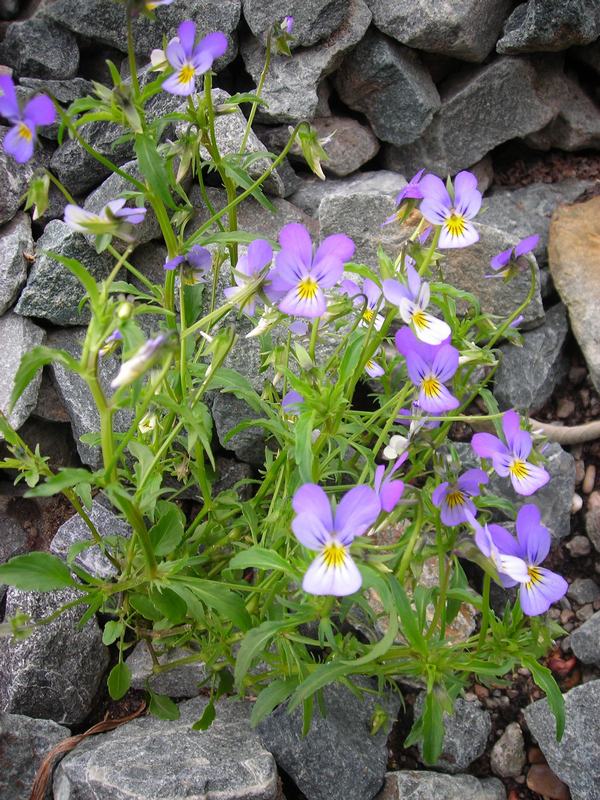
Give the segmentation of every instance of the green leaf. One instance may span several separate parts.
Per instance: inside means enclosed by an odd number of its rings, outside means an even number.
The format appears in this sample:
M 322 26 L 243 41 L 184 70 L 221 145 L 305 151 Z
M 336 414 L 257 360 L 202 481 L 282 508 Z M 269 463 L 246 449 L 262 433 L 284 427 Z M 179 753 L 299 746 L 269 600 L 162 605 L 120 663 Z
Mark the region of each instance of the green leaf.
M 75 582 L 67 565 L 60 559 L 48 553 L 42 552 L 32 552 L 25 555 L 16 556 L 0 566 L 0 583 L 7 584 L 21 590 L 45 592 L 68 587 L 74 586 Z
M 207 730 L 212 724 L 216 717 L 216 712 L 214 704 L 211 699 L 205 708 L 200 719 L 192 725 L 192 730 Z
M 436 697 L 434 690 L 427 693 L 425 700 L 422 718 L 423 752 L 423 759 L 426 764 L 431 765 L 435 764 L 438 760 L 442 751 L 444 732 L 443 713 L 443 709 L 441 704 Z
M 135 150 L 141 171 L 154 194 L 159 197 L 166 207 L 176 211 L 177 207 L 172 198 L 169 189 L 171 183 L 164 158 L 160 156 L 153 140 L 147 134 L 137 134 L 135 138 Z
M 242 630 L 247 630 L 251 623 L 250 617 L 241 598 L 233 592 L 223 587 L 219 582 L 186 576 L 172 580 L 172 584 L 179 582 L 194 593 L 206 606 L 213 609 L 225 618 L 230 620 Z
M 256 546 L 242 551 L 238 553 L 230 560 L 229 565 L 230 569 L 238 569 L 255 568 L 265 570 L 278 570 L 283 572 L 292 576 L 296 576 L 296 573 L 288 562 L 275 551 Z
M 165 586 L 163 586 L 152 592 L 152 600 L 165 617 L 175 624 L 181 623 L 187 614 L 187 604 L 177 593 Z
M 49 497 L 57 494 L 68 488 L 75 486 L 81 483 L 89 484 L 94 477 L 88 470 L 81 468 L 68 468 L 62 470 L 44 482 L 29 490 L 25 493 L 25 497 Z
M 112 669 L 109 674 L 107 682 L 110 696 L 113 700 L 119 700 L 126 694 L 129 689 L 131 681 L 131 672 L 128 666 L 123 662 L 118 662 Z
M 260 692 L 252 709 L 250 721 L 253 728 L 277 707 L 287 699 L 297 686 L 297 679 L 281 679 L 272 682 Z
M 565 705 L 563 696 L 550 670 L 546 667 L 540 664 L 533 658 L 529 656 L 523 656 L 521 659 L 523 666 L 530 670 L 535 683 L 540 688 L 545 692 L 549 706 L 555 718 L 556 724 L 556 740 L 560 741 L 564 733 L 565 723 Z
M 102 641 L 104 645 L 109 646 L 122 636 L 124 629 L 124 625 L 122 621 L 118 620 L 117 621 L 111 620 L 106 623 L 102 637 Z
M 157 556 L 164 556 L 173 552 L 180 543 L 183 537 L 184 531 L 182 516 L 177 506 L 170 504 L 168 508 L 155 525 L 150 529 L 149 534 L 154 552 Z
M 271 639 L 281 631 L 292 626 L 289 620 L 285 621 L 275 621 L 269 620 L 256 627 L 249 631 L 244 638 L 238 651 L 234 673 L 234 678 L 236 686 L 240 689 L 244 677 L 248 671 L 255 657 L 266 650 Z
M 177 720 L 180 716 L 180 712 L 179 708 L 171 698 L 165 695 L 157 694 L 148 689 L 150 697 L 149 708 L 150 713 L 158 718 L 166 720 Z
M 294 455 L 300 474 L 303 483 L 311 483 L 313 479 L 312 471 L 313 463 L 312 435 L 315 419 L 315 411 L 301 413 L 296 422 L 295 426 L 295 436 Z
M 420 652 L 425 652 L 426 648 L 426 643 L 421 631 L 418 626 L 416 613 L 413 609 L 404 590 L 398 581 L 392 576 L 389 580 L 389 584 L 392 591 L 400 619 L 402 630 L 407 641 L 416 649 Z
M 44 346 L 38 346 L 33 348 L 23 356 L 16 374 L 10 400 L 9 411 L 13 409 L 17 401 L 25 389 L 33 379 L 40 368 L 54 361 L 58 361 L 72 371 L 78 372 L 79 368 L 78 362 L 66 351 L 54 349 Z
M 140 615 L 146 619 L 153 621 L 158 621 L 162 619 L 163 615 L 154 604 L 146 595 L 137 594 L 129 595 L 129 603 Z
M 307 700 L 323 687 L 341 678 L 346 677 L 353 673 L 353 667 L 344 662 L 338 662 L 332 661 L 318 666 L 298 687 L 294 693 L 288 707 L 288 711 L 290 712 L 299 705 Z

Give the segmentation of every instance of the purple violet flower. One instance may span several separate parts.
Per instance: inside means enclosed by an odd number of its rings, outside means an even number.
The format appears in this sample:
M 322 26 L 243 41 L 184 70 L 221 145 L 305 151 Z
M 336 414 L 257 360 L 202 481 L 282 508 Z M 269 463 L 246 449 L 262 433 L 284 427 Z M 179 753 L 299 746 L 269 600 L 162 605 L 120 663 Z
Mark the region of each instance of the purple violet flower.
M 195 44 L 196 26 L 192 20 L 186 20 L 179 25 L 178 36 L 173 38 L 166 47 L 165 54 L 170 65 L 176 71 L 164 81 L 162 88 L 172 94 L 186 96 L 192 94 L 195 90 L 195 82 L 196 76 L 203 74 L 211 68 L 214 61 L 226 52 L 228 45 L 226 36 L 221 32 L 213 32 L 203 37 L 198 44 Z
M 516 540 L 503 526 L 492 524 L 482 528 L 474 519 L 469 520 L 475 529 L 475 540 L 479 548 L 486 556 L 491 558 L 498 571 L 498 575 L 504 587 L 508 588 L 520 584 L 519 594 L 522 610 L 527 616 L 535 616 L 545 613 L 551 605 L 564 596 L 568 588 L 566 580 L 561 576 L 545 568 L 539 566 L 547 557 L 551 543 L 551 537 L 547 528 L 541 524 L 540 510 L 534 504 L 526 504 L 520 509 L 516 522 L 517 536 Z
M 535 234 L 521 240 L 516 246 L 507 249 L 494 256 L 490 261 L 490 265 L 496 274 L 486 277 L 500 277 L 509 276 L 519 257 L 529 254 L 536 248 L 539 242 L 539 235 Z
M 379 498 L 382 510 L 389 514 L 395 508 L 399 501 L 404 490 L 404 482 L 401 480 L 392 480 L 393 475 L 406 460 L 409 452 L 403 452 L 397 459 L 386 476 L 386 465 L 378 465 L 375 472 L 374 483 L 374 488 Z
M 166 342 L 169 337 L 165 334 L 159 334 L 156 338 L 147 340 L 136 352 L 131 358 L 123 362 L 117 375 L 112 381 L 110 385 L 113 390 L 128 385 L 140 377 L 151 367 L 154 362 L 158 352 Z
M 503 414 L 502 423 L 506 444 L 496 436 L 488 433 L 477 433 L 472 437 L 471 445 L 475 453 L 481 458 L 491 459 L 495 471 L 502 477 L 510 477 L 514 489 L 518 494 L 529 496 L 548 482 L 550 477 L 545 468 L 529 463 L 527 459 L 532 449 L 532 440 L 530 434 L 520 428 L 520 417 L 513 409 Z
M 293 28 L 294 24 L 294 17 L 288 15 L 284 17 L 281 27 L 288 35 L 292 33 Z
M 419 389 L 418 404 L 426 412 L 436 415 L 455 409 L 460 405 L 458 400 L 452 395 L 444 384 L 452 378 L 458 367 L 459 353 L 452 345 L 445 343 L 436 346 L 427 344 L 417 339 L 409 327 L 403 327 L 396 333 L 395 340 L 396 346 L 400 353 L 405 356 L 408 373 L 413 384 Z
M 459 477 L 457 481 L 453 483 L 445 482 L 436 487 L 432 494 L 432 501 L 434 505 L 441 509 L 441 519 L 445 526 L 455 526 L 468 521 L 467 511 L 475 518 L 478 511 L 470 498 L 480 494 L 480 484 L 487 484 L 489 480 L 487 473 L 477 468 L 468 470 Z
M 271 300 L 279 303 L 279 310 L 286 314 L 307 318 L 317 318 L 325 313 L 327 304 L 323 289 L 330 288 L 339 282 L 342 276 L 344 263 L 350 260 L 356 247 L 350 238 L 342 234 L 335 234 L 327 237 L 320 245 L 314 255 L 310 234 L 304 226 L 298 223 L 289 223 L 282 228 L 279 235 L 280 249 L 275 258 L 275 267 L 269 274 L 265 291 Z
M 383 283 L 383 292 L 387 300 L 393 305 L 398 306 L 400 314 L 404 322 L 408 324 L 420 340 L 428 344 L 437 345 L 451 336 L 451 330 L 445 321 L 439 319 L 426 312 L 430 299 L 429 283 L 421 281 L 420 275 L 411 264 L 406 264 L 407 282 L 406 286 L 393 279 L 386 279 Z
M 225 289 L 225 295 L 230 301 L 241 296 L 241 310 L 249 316 L 254 316 L 256 305 L 256 294 L 244 300 L 243 297 L 244 291 L 250 283 L 257 280 L 260 275 L 272 261 L 273 251 L 268 241 L 263 239 L 257 239 L 250 243 L 246 254 L 239 257 L 234 274 L 234 279 L 237 286 Z
M 120 198 L 108 202 L 97 214 L 72 204 L 66 206 L 64 212 L 64 222 L 73 230 L 81 233 L 98 236 L 113 235 L 129 243 L 135 241 L 131 226 L 139 224 L 144 221 L 147 209 L 143 207 L 125 207 L 126 199 Z
M 305 484 L 295 492 L 292 503 L 296 515 L 292 523 L 292 529 L 297 539 L 306 547 L 319 553 L 309 567 L 304 577 L 302 587 L 309 594 L 343 596 L 353 594 L 362 586 L 362 577 L 349 553 L 349 547 L 355 537 L 362 535 L 374 524 L 381 510 L 379 498 L 373 488 L 363 485 L 355 487 L 343 496 L 334 514 L 327 496 L 323 489 L 315 484 Z
M 402 203 L 406 200 L 418 200 L 423 198 L 422 188 L 421 190 L 420 182 L 425 169 L 420 169 L 409 181 L 398 194 L 395 201 L 397 210 L 383 222 L 382 227 L 399 219 L 399 215 Z
M 426 220 L 436 226 L 442 226 L 438 245 L 439 249 L 466 247 L 478 241 L 479 235 L 470 220 L 479 212 L 483 197 L 478 190 L 476 176 L 466 170 L 456 174 L 454 182 L 454 197 L 451 196 L 443 181 L 437 176 L 430 174 L 423 177 L 419 183 L 424 198 L 420 206 L 420 211 Z
M 384 368 L 376 361 L 375 362 L 374 358 L 376 354 L 381 351 L 378 349 L 372 358 L 367 361 L 364 368 L 366 373 L 372 378 L 377 378 L 382 376 L 385 372 Z
M 0 115 L 9 121 L 13 125 L 5 136 L 3 142 L 4 150 L 14 158 L 17 163 L 25 163 L 31 159 L 37 137 L 37 127 L 52 124 L 56 118 L 56 111 L 52 101 L 47 95 L 38 95 L 29 100 L 22 112 L 19 106 L 12 77 L 6 75 L 0 75 Z
M 353 300 L 356 307 L 364 307 L 361 318 L 360 324 L 365 327 L 370 327 L 372 320 L 376 330 L 380 330 L 384 321 L 384 317 L 376 312 L 377 308 L 381 299 L 382 291 L 378 285 L 373 281 L 367 278 L 362 282 L 362 289 L 355 281 L 348 279 L 343 280 L 340 286 L 340 292 L 347 295 Z
M 281 403 L 282 408 L 285 414 L 289 416 L 298 416 L 301 411 L 301 407 L 304 402 L 304 398 L 300 393 L 290 389 L 283 397 Z
M 195 245 L 184 255 L 178 255 L 169 260 L 167 260 L 163 266 L 164 270 L 171 271 L 183 265 L 184 277 L 184 282 L 195 284 L 196 283 L 202 283 L 207 279 L 212 263 L 212 257 L 209 250 L 199 245 Z

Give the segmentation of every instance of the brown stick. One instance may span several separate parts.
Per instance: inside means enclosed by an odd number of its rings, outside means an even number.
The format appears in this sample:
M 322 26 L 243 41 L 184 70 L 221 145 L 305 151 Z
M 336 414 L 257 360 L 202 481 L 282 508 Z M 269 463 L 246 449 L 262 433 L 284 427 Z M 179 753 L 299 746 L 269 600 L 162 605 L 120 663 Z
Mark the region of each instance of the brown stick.
M 534 431 L 540 431 L 549 439 L 560 444 L 573 445 L 595 440 L 600 438 L 600 421 L 592 421 L 584 424 L 573 426 L 562 426 L 545 423 L 530 418 L 529 421 Z

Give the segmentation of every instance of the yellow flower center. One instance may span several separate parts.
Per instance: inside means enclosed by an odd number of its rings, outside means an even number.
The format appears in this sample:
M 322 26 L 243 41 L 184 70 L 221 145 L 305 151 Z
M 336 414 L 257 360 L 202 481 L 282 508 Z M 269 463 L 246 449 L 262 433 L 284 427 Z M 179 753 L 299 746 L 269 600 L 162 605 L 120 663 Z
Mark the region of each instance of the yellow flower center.
M 529 580 L 525 584 L 526 588 L 529 589 L 533 587 L 542 582 L 542 576 L 539 568 L 534 566 L 528 566 L 528 576 Z
M 429 375 L 424 378 L 422 382 L 422 388 L 426 397 L 429 398 L 436 398 L 440 397 L 441 393 L 441 384 L 439 380 L 433 375 Z
M 195 69 L 192 65 L 188 63 L 183 65 L 179 73 L 178 80 L 182 84 L 190 82 L 195 76 Z
M 18 127 L 18 133 L 19 137 L 27 141 L 31 141 L 33 135 L 31 130 L 26 124 L 21 122 Z
M 344 564 L 346 557 L 346 551 L 344 546 L 335 541 L 330 541 L 323 549 L 323 559 L 327 569 L 340 567 Z
M 362 314 L 362 318 L 366 323 L 370 324 L 374 318 L 375 314 L 375 312 L 371 309 L 367 308 Z
M 300 282 L 297 287 L 297 296 L 299 300 L 312 300 L 316 296 L 318 289 L 318 284 L 316 280 L 310 276 L 305 276 Z
M 416 328 L 421 329 L 425 329 L 429 327 L 429 323 L 425 313 L 422 309 L 418 309 L 413 312 L 411 317 L 412 321 Z
M 514 459 L 509 466 L 509 472 L 518 480 L 523 480 L 529 476 L 529 470 L 527 462 L 520 459 Z
M 458 506 L 462 506 L 465 501 L 464 494 L 458 489 L 454 489 L 446 494 L 446 502 L 449 508 L 452 509 Z
M 445 222 L 445 226 L 451 237 L 458 237 L 462 235 L 466 228 L 466 221 L 464 217 L 454 211 L 452 211 L 449 218 Z

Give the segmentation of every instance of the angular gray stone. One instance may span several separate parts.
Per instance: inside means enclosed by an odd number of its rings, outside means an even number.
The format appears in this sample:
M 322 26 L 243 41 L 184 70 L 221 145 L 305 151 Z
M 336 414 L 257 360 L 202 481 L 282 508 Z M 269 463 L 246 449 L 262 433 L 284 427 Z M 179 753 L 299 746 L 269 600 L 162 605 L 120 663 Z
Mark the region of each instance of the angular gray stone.
M 13 217 L 21 204 L 23 195 L 28 188 L 36 166 L 38 166 L 36 157 L 30 161 L 23 164 L 17 164 L 12 156 L 6 153 L 2 144 L 8 129 L 0 124 L 0 224 L 10 221 Z
M 322 199 L 326 196 L 333 194 L 342 194 L 355 192 L 386 195 L 394 199 L 407 182 L 405 178 L 396 172 L 385 170 L 363 172 L 343 179 L 336 179 L 330 178 L 325 181 L 320 180 L 314 176 L 303 178 L 295 192 L 288 198 L 290 202 L 302 209 L 307 215 L 316 216 Z
M 308 736 L 302 737 L 302 713 L 299 708 L 288 714 L 284 705 L 279 707 L 259 724 L 258 728 L 263 744 L 274 756 L 278 764 L 292 779 L 300 791 L 312 800 L 337 800 L 342 797 L 357 800 L 371 800 L 384 781 L 387 758 L 386 740 L 399 709 L 399 701 L 390 694 L 376 698 L 365 694 L 362 700 L 340 684 L 329 684 L 323 691 L 326 716 L 321 716 L 317 704 Z M 389 721 L 374 736 L 369 735 L 371 720 L 377 702 L 383 704 L 389 715 Z
M 555 721 L 546 699 L 536 701 L 524 710 L 525 718 L 532 735 L 537 741 L 553 772 L 569 786 L 573 800 L 597 800 L 600 781 L 600 719 L 598 712 L 600 701 L 600 680 L 593 680 L 572 689 L 564 694 L 566 718 L 565 732 L 560 742 L 555 741 Z
M 331 35 L 343 21 L 347 6 L 346 0 L 271 0 L 268 4 L 260 0 L 243 0 L 243 14 L 253 34 L 263 41 L 266 34 L 275 23 L 280 23 L 288 14 L 294 18 L 293 39 L 289 45 L 293 48 L 301 46 L 306 47 L 314 45 Z
M 506 778 L 519 776 L 522 772 L 526 762 L 525 744 L 522 731 L 519 723 L 513 722 L 508 725 L 499 739 L 495 742 L 490 755 L 490 763 L 492 772 L 500 777 Z
M 578 659 L 586 664 L 594 664 L 600 667 L 600 612 L 596 612 L 579 627 L 574 630 L 570 635 L 570 640 L 571 648 Z
M 73 434 L 79 455 L 83 463 L 95 469 L 99 468 L 102 462 L 99 446 L 84 443 L 80 441 L 80 437 L 85 434 L 100 433 L 100 418 L 91 394 L 86 384 L 80 376 L 68 370 L 61 364 L 55 362 L 51 366 L 53 378 L 58 394 L 70 417 Z M 86 329 L 77 328 L 53 331 L 48 338 L 48 346 L 65 350 L 78 359 L 81 354 L 81 349 Z M 119 370 L 119 360 L 112 355 L 99 360 L 99 382 L 106 396 L 110 396 L 113 391 L 110 387 L 110 383 Z M 133 417 L 132 409 L 120 409 L 113 417 L 113 431 L 122 432 L 127 430 Z
M 440 107 L 440 97 L 427 69 L 423 66 L 416 53 L 372 29 L 343 62 L 336 75 L 335 85 L 342 100 L 350 107 L 365 114 L 378 138 L 397 146 L 402 146 L 415 141 L 431 122 L 434 114 Z
M 60 80 L 47 80 L 36 78 L 22 78 L 17 89 L 17 96 L 21 102 L 25 103 L 35 94 L 45 93 L 51 95 L 65 110 L 73 101 L 93 93 L 93 84 L 89 80 L 78 77 Z M 60 119 L 50 125 L 41 126 L 37 129 L 39 134 L 47 139 L 56 140 L 60 126 Z
M 76 76 L 79 63 L 79 51 L 76 39 L 70 31 L 38 15 L 21 22 L 14 22 L 8 27 L 4 41 L 0 47 L 0 55 L 4 63 L 12 67 L 18 75 L 47 79 L 67 79 Z
M 27 534 L 18 521 L 13 518 L 7 511 L 7 505 L 6 498 L 0 498 L 0 564 L 4 563 L 15 556 L 20 555 L 27 552 L 28 539 Z M 7 588 L 5 584 L 0 583 L 0 603 L 5 595 Z
M 17 714 L 0 713 L 0 796 L 5 800 L 29 800 L 32 786 L 36 772 L 48 752 L 60 742 L 70 736 L 70 730 L 50 720 L 40 720 Z
M 54 772 L 54 800 L 147 800 L 160 797 L 215 798 L 222 800 L 275 800 L 278 796 L 278 777 L 273 756 L 261 745 L 258 735 L 249 725 L 250 704 L 221 699 L 216 705 L 217 715 L 214 724 L 206 731 L 193 731 L 191 725 L 200 718 L 208 701 L 204 698 L 197 698 L 180 704 L 181 716 L 177 721 L 160 720 L 149 716 L 134 720 L 111 732 L 86 739 L 64 758 Z
M 553 148 L 569 151 L 576 151 L 586 149 L 597 149 L 600 145 L 600 111 L 594 101 L 585 91 L 574 76 L 565 75 L 561 101 L 558 115 L 546 126 L 539 131 L 529 135 L 525 141 L 529 146 L 543 150 L 549 150 Z
M 323 44 L 298 51 L 291 59 L 284 56 L 273 56 L 271 67 L 263 88 L 262 96 L 267 105 L 260 108 L 256 118 L 269 122 L 296 122 L 314 118 L 319 101 L 318 85 L 324 77 L 337 69 L 346 53 L 362 40 L 371 20 L 371 14 L 364 0 L 348 0 L 347 13 L 342 23 L 332 35 Z M 254 38 L 250 38 L 240 45 L 245 67 L 257 85 L 264 65 L 265 50 L 261 42 Z
M 0 228 L 0 314 L 4 313 L 13 303 L 27 278 L 27 268 L 28 260 L 26 256 L 33 256 L 33 242 L 30 217 L 23 213 L 18 213 L 11 222 Z
M 458 698 L 455 703 L 453 715 L 444 714 L 444 736 L 441 755 L 435 765 L 437 769 L 451 774 L 455 774 L 463 771 L 485 751 L 488 738 L 492 730 L 492 726 L 490 713 L 477 702 L 469 702 L 462 698 Z M 424 693 L 420 693 L 415 703 L 415 716 L 421 712 L 424 700 Z M 422 747 L 420 742 L 419 751 L 422 759 Z
M 429 170 L 441 175 L 453 174 L 474 164 L 495 147 L 511 139 L 525 136 L 542 128 L 551 121 L 559 109 L 560 63 L 551 58 L 506 57 L 496 59 L 488 64 L 470 68 L 449 78 L 443 85 L 440 92 L 442 105 L 429 126 L 418 140 L 401 148 L 387 147 L 384 154 L 385 166 L 410 176 L 425 165 Z
M 482 62 L 494 48 L 504 20 L 512 5 L 510 0 L 463 0 L 459 3 L 448 0 L 439 0 L 434 4 L 427 0 L 418 0 L 409 4 L 400 3 L 395 0 L 367 0 L 373 14 L 373 22 L 380 30 L 404 44 L 416 49 L 437 53 L 471 62 Z
M 71 546 L 77 543 L 91 541 L 92 537 L 87 526 L 80 515 L 76 514 L 60 526 L 50 544 L 50 552 L 61 557 L 66 560 Z M 87 513 L 101 537 L 118 537 L 129 538 L 131 534 L 130 526 L 94 499 L 91 510 Z M 74 563 L 80 566 L 95 577 L 105 580 L 109 579 L 116 575 L 116 569 L 101 551 L 99 545 L 93 545 L 80 552 L 74 559 Z
M 49 254 L 51 252 L 79 260 L 91 273 L 96 280 L 101 280 L 107 277 L 113 265 L 113 258 L 106 252 L 99 254 L 90 246 L 83 235 L 72 231 L 63 221 L 55 220 L 48 224 L 36 245 L 37 255 L 26 285 L 15 308 L 16 313 L 24 316 L 44 318 L 57 325 L 67 326 L 84 324 L 90 319 L 89 310 L 85 307 L 80 311 L 78 307 L 84 295 L 84 289 L 72 273 Z
M 591 578 L 577 578 L 570 584 L 567 595 L 570 599 L 581 605 L 594 602 L 600 598 L 600 588 L 596 582 Z
M 232 61 L 237 53 L 235 31 L 240 19 L 241 0 L 221 0 L 217 3 L 212 0 L 180 0 L 176 7 L 169 5 L 158 7 L 155 12 L 155 19 L 151 20 L 140 14 L 133 24 L 135 51 L 140 58 L 148 60 L 153 48 L 163 48 L 163 37 L 168 41 L 177 34 L 177 29 L 182 20 L 193 20 L 196 24 L 198 38 L 217 30 L 227 34 L 229 41 L 229 47 L 226 54 L 217 62 L 217 67 L 221 68 Z M 127 29 L 125 8 L 108 0 L 80 0 L 75 5 L 69 0 L 58 0 L 44 7 L 44 14 L 77 34 L 112 47 L 127 53 Z
M 13 390 L 16 374 L 23 356 L 34 347 L 42 344 L 46 333 L 36 325 L 12 312 L 0 317 L 0 342 L 2 342 L 2 358 L 0 362 L 0 409 L 7 417 L 10 424 L 16 429 L 20 428 L 35 408 L 37 401 L 37 396 L 42 376 L 40 369 L 25 389 L 13 409 L 9 412 L 10 397 Z M 4 437 L 0 433 L 0 440 Z
M 161 673 L 153 673 L 153 662 L 147 647 L 143 642 L 139 642 L 127 659 L 127 664 L 131 671 L 131 686 L 136 689 L 146 689 L 147 684 L 154 692 L 176 698 L 189 698 L 198 696 L 202 687 L 210 673 L 203 662 L 199 661 L 183 665 Z M 174 648 L 158 656 L 159 664 L 164 665 L 182 658 L 192 656 L 192 651 L 182 648 Z
M 569 328 L 566 310 L 562 304 L 558 304 L 546 312 L 544 324 L 537 329 L 523 333 L 523 347 L 518 347 L 511 344 L 504 344 L 499 348 L 502 354 L 500 364 L 494 376 L 494 394 L 502 411 L 513 408 L 523 411 L 534 412 L 543 406 L 566 376 L 569 366 L 564 347 Z
M 233 451 L 238 459 L 246 463 L 258 466 L 264 465 L 264 451 L 266 439 L 266 431 L 260 426 L 250 426 L 230 436 L 230 432 L 240 423 L 258 418 L 258 414 L 250 409 L 247 403 L 231 394 L 225 393 L 214 394 L 211 405 L 211 411 L 215 426 L 215 430 L 221 446 L 228 451 Z
M 83 606 L 75 606 L 48 624 L 38 627 L 26 639 L 5 641 L 0 652 L 0 709 L 37 718 L 50 719 L 62 724 L 75 725 L 82 723 L 89 714 L 96 699 L 97 693 L 109 661 L 108 651 L 102 643 L 100 629 L 95 618 L 90 619 L 81 630 L 78 624 L 83 612 Z M 45 617 L 57 610 L 60 606 L 77 598 L 79 593 L 69 589 L 45 593 L 19 591 L 11 587 L 7 592 L 6 617 L 14 616 L 17 611 L 27 613 L 34 620 Z
M 495 778 L 480 780 L 470 775 L 448 775 L 441 773 L 426 771 L 403 770 L 396 772 L 387 772 L 384 788 L 373 800 L 506 800 L 506 792 L 501 782 Z
M 503 37 L 498 41 L 496 50 L 500 53 L 515 53 L 563 50 L 573 45 L 585 45 L 596 39 L 600 34 L 600 7 L 595 0 L 530 0 L 517 6 L 505 23 Z

